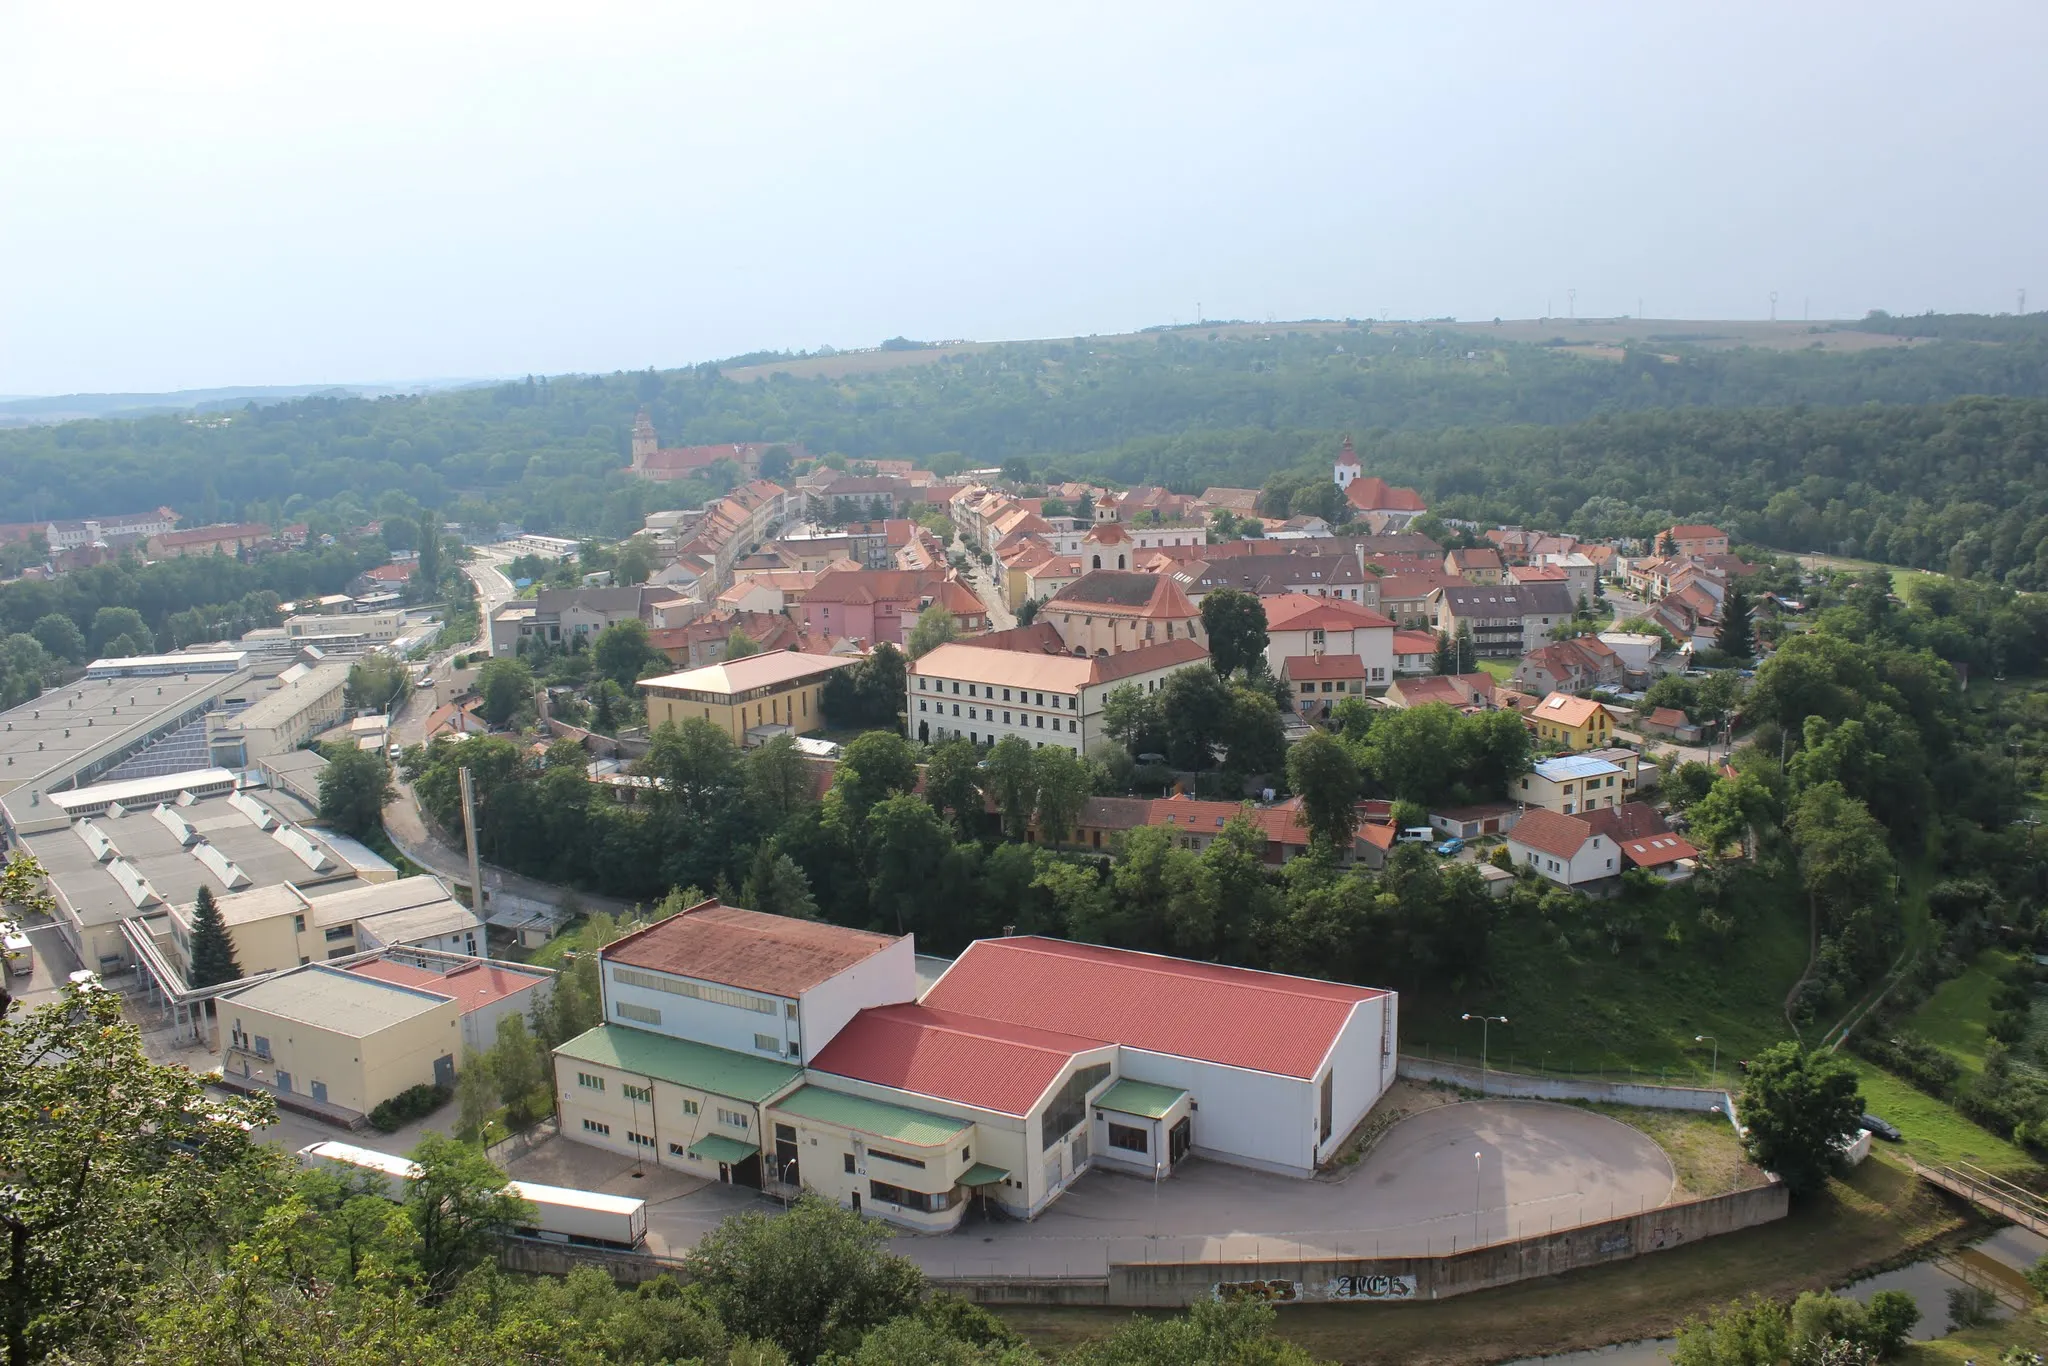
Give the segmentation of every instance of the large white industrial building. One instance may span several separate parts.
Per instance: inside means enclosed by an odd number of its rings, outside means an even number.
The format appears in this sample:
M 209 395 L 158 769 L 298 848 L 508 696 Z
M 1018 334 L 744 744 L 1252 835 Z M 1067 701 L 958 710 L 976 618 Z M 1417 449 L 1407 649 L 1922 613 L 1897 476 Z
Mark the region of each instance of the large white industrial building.
M 847 1206 L 925 1230 L 951 1229 L 976 1194 L 1018 1217 L 1033 1217 L 1096 1164 L 1161 1179 L 1189 1154 L 1304 1178 L 1332 1156 L 1394 1078 L 1397 1001 L 1391 992 L 1029 936 L 977 941 L 920 999 L 910 940 L 756 913 L 708 901 L 608 946 L 601 952 L 605 1023 L 556 1050 L 556 1081 L 565 1136 L 710 1178 L 782 1191 L 807 1188 Z

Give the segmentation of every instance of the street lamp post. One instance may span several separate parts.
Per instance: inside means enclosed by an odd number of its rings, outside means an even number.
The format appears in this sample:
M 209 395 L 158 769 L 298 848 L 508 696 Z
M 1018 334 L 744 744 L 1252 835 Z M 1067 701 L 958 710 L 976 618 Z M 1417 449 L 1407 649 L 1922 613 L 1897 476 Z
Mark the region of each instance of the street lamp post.
M 1718 1084 L 1718 1043 L 1717 1036 L 1701 1035 L 1695 1035 L 1695 1042 L 1706 1041 L 1713 1044 L 1711 1080 L 1713 1084 Z
M 1475 1190 L 1474 1241 L 1475 1247 L 1480 1240 L 1480 1215 L 1483 1198 L 1482 1153 L 1475 1150 Z
M 1493 1016 L 1469 1013 L 1462 1014 L 1461 1019 L 1468 1022 L 1476 1020 L 1482 1023 L 1482 1064 L 1481 1087 L 1482 1095 L 1486 1094 L 1486 1087 L 1488 1044 L 1491 1023 L 1497 1022 L 1505 1025 L 1508 1021 L 1506 1016 Z

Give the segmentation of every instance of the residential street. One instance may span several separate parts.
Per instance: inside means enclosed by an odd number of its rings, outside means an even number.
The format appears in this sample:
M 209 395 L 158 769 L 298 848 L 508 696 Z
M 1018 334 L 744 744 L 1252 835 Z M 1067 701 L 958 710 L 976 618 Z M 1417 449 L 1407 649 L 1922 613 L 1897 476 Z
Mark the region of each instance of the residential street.
M 1004 603 L 992 576 L 996 571 L 981 564 L 957 533 L 950 551 L 968 556 L 970 567 L 966 579 L 988 610 L 992 630 L 1009 630 L 1017 624 L 1014 615 Z

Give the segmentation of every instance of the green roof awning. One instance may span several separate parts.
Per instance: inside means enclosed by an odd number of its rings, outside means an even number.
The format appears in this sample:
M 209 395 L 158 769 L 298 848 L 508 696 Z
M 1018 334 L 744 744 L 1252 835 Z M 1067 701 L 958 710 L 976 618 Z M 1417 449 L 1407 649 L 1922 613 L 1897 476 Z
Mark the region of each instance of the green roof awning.
M 1186 1094 L 1182 1089 L 1125 1079 L 1117 1082 L 1095 1102 L 1097 1107 L 1124 1114 L 1153 1119 L 1163 1118 Z
M 1009 1170 L 982 1163 L 975 1163 L 961 1178 L 960 1185 L 970 1188 L 995 1184 L 1009 1177 Z
M 972 1122 L 806 1084 L 772 1103 L 773 1111 L 830 1124 L 888 1140 L 921 1147 L 941 1147 L 972 1127 Z
M 688 1156 L 732 1164 L 736 1164 L 756 1155 L 759 1151 L 758 1145 L 739 1140 L 723 1135 L 714 1134 L 705 1136 L 689 1146 Z
M 789 1063 L 735 1052 L 627 1026 L 600 1024 L 555 1048 L 555 1055 L 614 1068 L 703 1092 L 757 1104 L 802 1080 L 802 1069 Z

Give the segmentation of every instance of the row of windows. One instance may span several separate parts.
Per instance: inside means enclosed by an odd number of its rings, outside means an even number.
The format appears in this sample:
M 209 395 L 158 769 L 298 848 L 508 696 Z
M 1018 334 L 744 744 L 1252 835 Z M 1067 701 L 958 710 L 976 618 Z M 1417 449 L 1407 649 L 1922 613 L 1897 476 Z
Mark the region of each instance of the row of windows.
M 606 1087 L 605 1081 L 602 1077 L 591 1074 L 579 1072 L 577 1076 L 579 1086 L 601 1092 L 605 1091 Z
M 915 1168 L 923 1169 L 927 1164 L 922 1160 L 871 1147 L 867 1150 L 870 1159 L 880 1159 Z
M 654 1098 L 652 1087 L 642 1087 L 627 1083 L 622 1083 L 621 1092 L 629 1101 L 651 1104 Z
M 1063 704 L 1061 695 L 1054 694 L 1051 703 L 1047 702 L 1045 693 L 1017 688 L 1003 687 L 1000 701 L 1013 701 L 1012 693 L 1016 694 L 1015 701 L 1059 710 Z M 966 684 L 966 696 L 973 697 L 979 696 L 995 701 L 997 689 L 995 685 L 979 685 L 970 682 Z M 932 686 L 927 690 L 927 678 L 920 676 L 918 680 L 919 691 L 946 692 L 946 680 L 929 680 Z M 1078 710 L 1077 697 L 1067 696 L 1064 700 L 1065 710 Z M 951 694 L 961 695 L 962 684 L 956 680 L 951 682 Z
M 615 1014 L 621 1018 L 644 1024 L 659 1025 L 661 1021 L 661 1014 L 658 1009 L 620 1001 L 614 1003 Z
M 581 1121 L 583 1129 L 588 1132 L 608 1137 L 611 1132 L 610 1124 L 586 1118 Z
M 719 1123 L 745 1131 L 750 1130 L 750 1117 L 742 1112 L 731 1111 L 720 1107 L 717 1111 L 717 1118 Z
M 793 1040 L 785 1046 L 784 1041 L 772 1035 L 757 1033 L 754 1036 L 754 1045 L 757 1050 L 781 1055 L 786 1051 L 789 1056 L 797 1056 L 798 1046 Z
M 931 1193 L 916 1192 L 888 1183 L 870 1180 L 870 1194 L 873 1199 L 920 1212 L 939 1212 L 950 1208 L 961 1199 L 958 1187 L 943 1192 Z
M 657 1146 L 655 1141 L 652 1137 L 629 1130 L 626 1135 L 629 1143 L 636 1146 L 652 1149 Z
M 1145 1129 L 1111 1122 L 1107 1124 L 1109 1145 L 1114 1148 L 1140 1153 L 1149 1153 L 1149 1132 Z
M 1026 728 L 1032 728 L 1035 720 L 1035 729 L 1046 729 L 1046 719 L 1044 715 L 1027 716 L 1022 720 L 1013 723 L 1011 710 L 1004 710 L 1001 717 L 1003 724 L 1017 724 Z M 978 715 L 977 707 L 969 706 L 966 711 L 966 718 L 970 720 L 984 719 L 995 722 L 995 708 L 985 708 L 986 716 Z M 1078 733 L 1078 723 L 1075 718 L 1067 718 L 1067 733 Z M 960 704 L 953 704 L 951 715 L 961 716 Z M 919 699 L 919 712 L 927 712 L 927 702 Z M 1054 717 L 1051 729 L 1058 732 L 1060 718 Z M 940 711 L 943 715 L 945 704 L 940 703 Z
M 775 1013 L 775 1001 L 720 987 L 686 982 L 664 975 L 621 966 L 613 968 L 615 980 L 622 984 L 674 994 L 768 1014 Z

